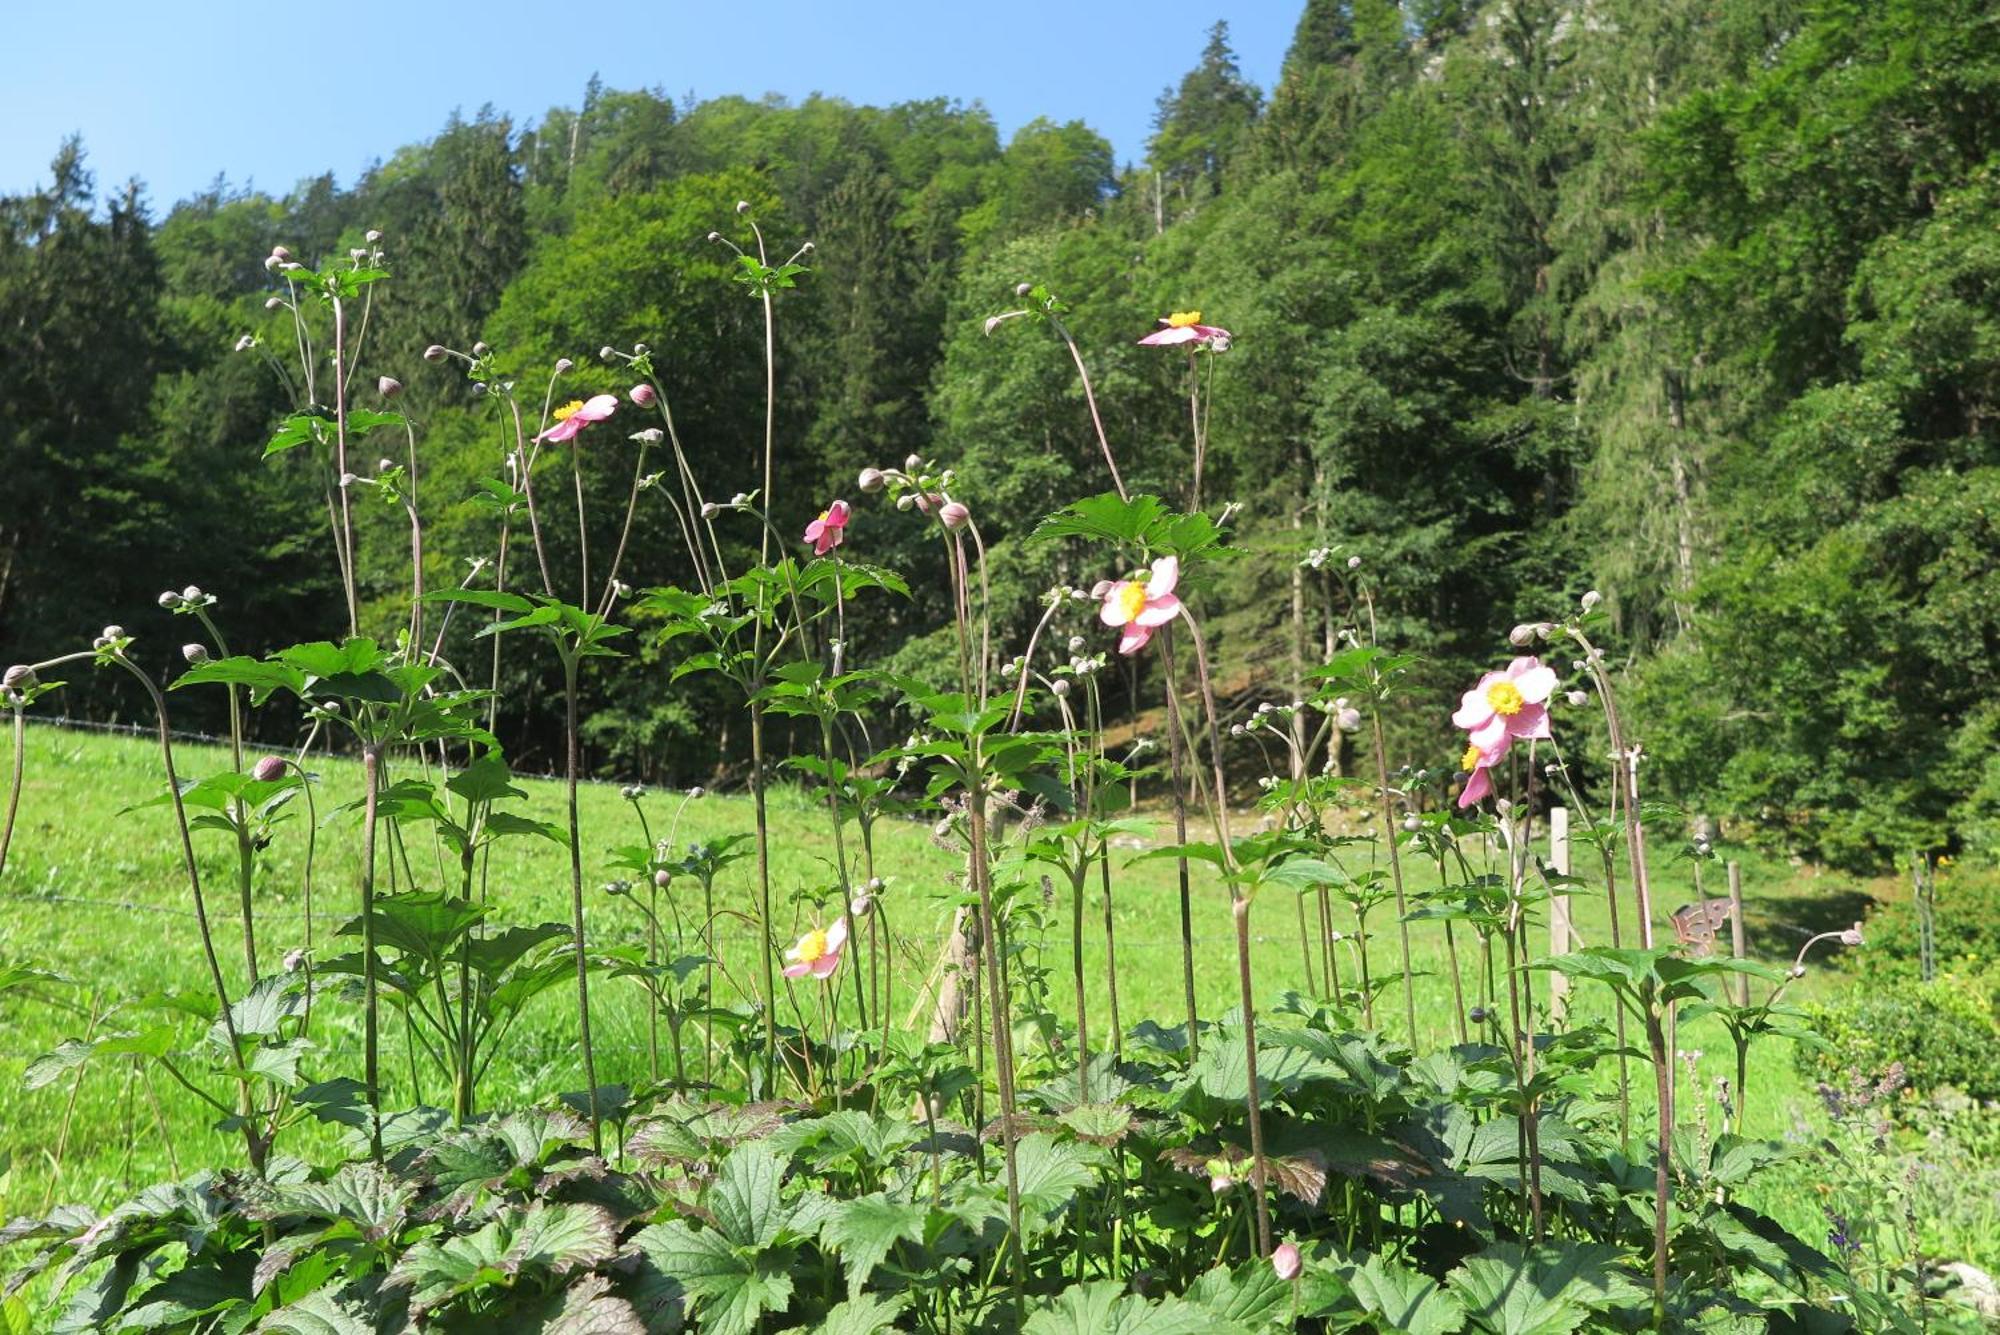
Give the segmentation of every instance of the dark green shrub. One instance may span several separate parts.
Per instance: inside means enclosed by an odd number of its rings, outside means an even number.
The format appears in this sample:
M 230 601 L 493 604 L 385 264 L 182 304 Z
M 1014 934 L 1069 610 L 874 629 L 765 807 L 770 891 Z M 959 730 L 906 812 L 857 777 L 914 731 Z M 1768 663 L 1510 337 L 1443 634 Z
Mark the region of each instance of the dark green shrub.
M 2000 878 L 1986 871 L 1970 872 L 1950 866 L 1939 868 L 1934 915 L 1935 952 L 1938 970 L 1968 976 L 1989 971 L 2000 962 Z M 1865 979 L 1876 981 L 1919 977 L 1920 952 L 1917 908 L 1906 897 L 1871 911 L 1864 926 L 1867 947 L 1853 955 Z
M 1828 1047 L 1799 1045 L 1795 1058 L 1803 1075 L 1840 1089 L 1857 1077 L 1877 1079 L 1899 1062 L 1910 1086 L 1924 1095 L 1949 1086 L 1979 1100 L 2000 1097 L 2000 1029 L 1995 1023 L 1990 992 L 1986 979 L 1943 973 L 1931 984 L 1912 978 L 1888 980 L 1858 988 L 1846 999 L 1806 1007 L 1812 1026 Z

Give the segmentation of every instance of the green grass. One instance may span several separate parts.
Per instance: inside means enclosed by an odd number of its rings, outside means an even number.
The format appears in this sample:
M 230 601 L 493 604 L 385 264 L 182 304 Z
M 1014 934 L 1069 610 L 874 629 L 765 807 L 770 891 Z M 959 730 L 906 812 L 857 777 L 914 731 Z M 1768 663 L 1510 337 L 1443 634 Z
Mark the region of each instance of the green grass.
M 101 1204 L 133 1186 L 202 1165 L 238 1163 L 241 1143 L 211 1130 L 201 1104 L 163 1078 L 153 1080 L 160 1118 L 130 1066 L 106 1062 L 33 1093 L 21 1087 L 25 1065 L 90 1023 L 117 1027 L 117 1005 L 159 990 L 208 988 L 170 811 L 163 806 L 121 813 L 163 791 L 158 750 L 147 741 L 31 726 L 19 826 L 0 889 L 0 963 L 51 968 L 71 981 L 44 996 L 0 995 L 0 1152 L 12 1160 L 0 1183 L 0 1215 L 37 1210 L 53 1198 Z M 893 1018 L 902 1023 L 940 949 L 962 863 L 921 824 L 897 820 L 877 833 L 875 872 L 889 881 L 884 901 L 897 941 Z M 1146 1017 L 1173 1024 L 1182 1014 L 1177 896 L 1171 860 L 1119 869 L 1115 886 L 1121 1017 L 1127 1028 Z M 1804 933 L 1858 917 L 1855 887 L 1833 888 L 1782 864 L 1742 852 L 1753 953 L 1786 961 Z M 480 1093 L 486 1108 L 582 1087 L 571 992 L 555 988 L 515 1028 Z M 833 879 L 829 816 L 808 794 L 789 788 L 773 795 L 773 886 L 781 928 L 799 931 Z M 354 904 L 358 876 L 357 821 L 325 813 L 359 795 L 358 765 L 324 761 L 313 931 L 322 953 Z M 639 939 L 640 918 L 630 905 L 603 894 L 607 848 L 643 842 L 636 819 L 615 785 L 590 784 L 580 798 L 590 922 L 596 940 Z M 488 884 L 501 921 L 568 921 L 567 848 L 513 838 L 498 845 Z M 260 964 L 267 973 L 307 936 L 300 888 L 306 824 L 291 819 L 259 861 L 254 894 Z M 644 996 L 632 982 L 595 980 L 592 994 L 599 1081 L 640 1081 L 647 1075 Z M 1216 1018 L 1237 1004 L 1231 920 L 1224 887 L 1196 869 L 1194 927 L 1197 994 L 1203 1015 Z M 1294 898 L 1271 891 L 1256 904 L 1254 953 L 1260 1007 L 1289 989 L 1308 990 Z M 218 950 L 233 994 L 245 981 L 231 841 L 217 832 L 195 835 Z M 644 798 L 654 834 L 684 843 L 752 829 L 748 798 L 712 796 L 684 805 L 677 793 Z M 1755 1063 L 1749 1115 L 1752 1134 L 1785 1135 L 1811 1103 L 1783 1052 L 1768 1048 Z M 1413 927 L 1420 1043 L 1450 1042 L 1453 1010 L 1440 927 Z M 315 1018 L 315 1038 L 326 1047 L 306 1068 L 309 1079 L 359 1073 L 359 1018 L 336 1002 Z M 1054 1012 L 1071 1018 L 1067 885 L 1057 885 L 1038 947 Z M 1085 917 L 1093 1034 L 1105 1035 L 1104 943 L 1094 882 Z M 403 1035 L 386 1019 L 382 1051 L 391 1104 L 412 1099 Z M 1680 1046 L 1702 1049 L 1701 1090 L 1730 1068 L 1723 1034 L 1684 1025 Z M 742 919 L 731 918 L 719 941 L 731 977 L 753 979 L 756 947 Z M 1663 852 L 1654 873 L 1661 913 L 1692 896 L 1688 866 Z M 729 867 L 717 888 L 718 907 L 753 908 L 755 859 Z M 1385 906 L 1372 917 L 1372 967 L 1379 976 L 1397 968 L 1394 913 Z M 226 749 L 180 744 L 175 755 L 184 777 L 227 768 Z M 1602 899 L 1579 894 L 1574 915 L 1586 941 L 1608 942 Z M 561 820 L 562 785 L 528 779 L 529 814 Z M 417 884 L 437 888 L 439 864 L 425 834 L 408 849 Z M 1387 990 L 1376 1019 L 1400 1037 L 1401 994 Z M 819 1016 L 817 996 L 802 986 L 783 1017 Z M 309 1127 L 280 1147 L 309 1157 L 324 1141 Z M 1584 991 L 1572 1014 L 1605 1014 L 1602 998 Z M 1841 976 L 1816 970 L 1800 993 L 1841 984 Z M 1424 867 L 1410 867 L 1412 893 L 1436 882 Z M 424 1075 L 422 1096 L 443 1103 L 436 1075 Z M 1473 943 L 1459 933 L 1470 996 Z M 1336 926 L 1353 930 L 1336 904 Z

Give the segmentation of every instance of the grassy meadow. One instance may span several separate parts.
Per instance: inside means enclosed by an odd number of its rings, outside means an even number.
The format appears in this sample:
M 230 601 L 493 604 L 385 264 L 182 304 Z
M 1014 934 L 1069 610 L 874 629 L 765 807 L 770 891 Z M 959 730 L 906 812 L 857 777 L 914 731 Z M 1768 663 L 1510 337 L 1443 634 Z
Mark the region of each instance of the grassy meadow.
M 29 728 L 19 825 L 0 890 L 0 963 L 51 968 L 68 981 L 54 988 L 0 995 L 6 1043 L 0 1058 L 0 1211 L 10 1216 L 60 1199 L 99 1204 L 146 1181 L 239 1157 L 241 1142 L 210 1130 L 213 1114 L 158 1073 L 143 1082 L 135 1065 L 107 1059 L 34 1092 L 22 1088 L 26 1065 L 64 1039 L 127 1024 L 118 1008 L 158 991 L 206 989 L 204 967 L 168 809 L 129 810 L 162 791 L 158 751 L 145 740 L 36 725 Z M 953 903 L 955 858 L 922 823 L 890 821 L 876 832 L 876 872 L 888 881 L 882 900 L 896 940 L 892 1016 L 909 1018 L 939 952 Z M 1174 864 L 1162 859 L 1121 868 L 1114 887 L 1122 1023 L 1182 1015 Z M 1864 900 L 1859 887 L 1734 849 L 1742 857 L 1751 952 L 1787 961 L 1805 934 L 1852 921 Z M 480 1095 L 488 1108 L 581 1088 L 570 992 L 547 992 L 506 1039 Z M 828 817 L 806 792 L 784 788 L 772 800 L 774 900 L 786 940 L 804 927 L 832 879 Z M 358 764 L 323 760 L 313 940 L 322 955 L 351 909 L 357 883 L 356 815 L 327 813 L 360 793 Z M 604 893 L 606 849 L 644 841 L 618 786 L 595 782 L 580 795 L 593 934 L 599 942 L 640 939 L 643 921 L 631 905 Z M 564 845 L 532 838 L 498 843 L 488 882 L 499 921 L 566 921 L 567 857 Z M 265 970 L 308 939 L 300 886 L 306 838 L 302 806 L 260 860 L 255 892 L 260 960 Z M 641 1083 L 648 1077 L 645 998 L 635 982 L 598 978 L 592 992 L 600 1081 Z M 1196 866 L 1196 983 L 1203 1015 L 1224 1015 L 1237 999 L 1226 891 Z M 1273 1004 L 1286 989 L 1308 990 L 1294 899 L 1271 890 L 1257 902 L 1254 930 L 1260 1007 Z M 657 792 L 643 798 L 654 834 L 684 844 L 752 829 L 748 798 Z M 1790 1136 L 1817 1104 L 1775 1046 L 1754 1057 L 1748 1130 L 1755 1136 Z M 195 835 L 217 944 L 234 995 L 244 983 L 231 842 L 217 833 Z M 1441 928 L 1426 922 L 1413 926 L 1420 1039 L 1427 1047 L 1451 1041 L 1453 1006 Z M 1047 908 L 1039 956 L 1055 1012 L 1071 1014 L 1066 885 Z M 421 1072 L 413 1090 L 403 1034 L 385 1017 L 386 1104 L 444 1100 L 436 1076 Z M 328 1073 L 358 1069 L 357 1010 L 334 1002 L 314 1024 Z M 1094 1032 L 1105 1033 L 1104 937 L 1094 882 L 1085 913 Z M 1655 882 L 1662 912 L 1692 895 L 1688 862 L 1674 860 L 1671 840 L 1656 837 Z M 741 918 L 717 929 L 724 974 L 752 986 L 755 944 Z M 1691 1023 L 1679 1035 L 1683 1050 L 1700 1050 L 1702 1088 L 1730 1070 L 1725 1036 Z M 716 887 L 718 909 L 754 906 L 754 857 L 727 867 Z M 1385 906 L 1370 919 L 1376 976 L 1395 971 L 1394 914 Z M 560 820 L 562 784 L 526 778 L 525 814 Z M 223 747 L 176 745 L 181 773 L 198 776 L 228 767 Z M 1586 942 L 1608 941 L 1602 899 L 1577 895 L 1572 914 Z M 435 887 L 437 863 L 425 837 L 407 850 L 418 884 Z M 818 998 L 796 983 L 782 1018 L 818 1017 Z M 1846 982 L 1839 972 L 1815 969 L 1794 994 L 1802 998 Z M 1384 990 L 1376 1019 L 1393 1033 L 1400 1031 L 1400 994 Z M 306 1123 L 283 1146 L 301 1154 L 324 1130 Z M 1604 1000 L 1585 990 L 1572 1015 L 1603 1014 Z M 1420 896 L 1436 877 L 1411 863 L 1410 892 Z M 1475 946 L 1459 933 L 1469 998 Z M 1341 977 L 1353 985 L 1353 955 L 1347 955 Z M 722 1003 L 738 999 L 718 977 Z M 1336 903 L 1336 926 L 1353 929 Z

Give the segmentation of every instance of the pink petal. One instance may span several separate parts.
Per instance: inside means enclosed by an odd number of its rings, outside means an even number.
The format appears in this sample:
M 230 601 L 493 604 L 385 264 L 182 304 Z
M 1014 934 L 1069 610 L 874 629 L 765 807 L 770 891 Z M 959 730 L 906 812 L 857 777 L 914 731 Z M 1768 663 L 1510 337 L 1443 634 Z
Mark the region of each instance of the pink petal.
M 813 977 L 822 979 L 831 975 L 838 967 L 841 962 L 841 953 L 836 951 L 830 951 L 813 964 L 810 971 Z
M 811 970 L 813 966 L 802 962 L 785 967 L 782 971 L 783 976 L 789 978 L 795 978 L 803 976 Z
M 818 542 L 826 531 L 826 524 L 824 520 L 816 519 L 806 526 L 802 540 L 808 542 Z
M 1152 629 L 1142 625 L 1134 624 L 1126 627 L 1121 636 L 1117 651 L 1122 655 L 1130 655 L 1145 647 L 1152 635 Z
M 835 499 L 830 506 L 827 513 L 825 522 L 830 526 L 836 528 L 844 527 L 849 520 L 851 506 L 844 500 Z
M 1151 567 L 1151 576 L 1147 585 L 1148 599 L 1162 598 L 1173 593 L 1177 586 L 1179 571 L 1178 557 L 1168 555 L 1155 560 Z
M 599 394 L 586 401 L 570 420 L 575 421 L 592 422 L 602 420 L 613 415 L 618 407 L 618 398 L 611 394 Z
M 1134 620 L 1138 626 L 1150 628 L 1164 625 L 1182 613 L 1182 605 L 1176 596 L 1170 593 L 1148 601 Z
M 1162 328 L 1138 340 L 1138 345 L 1151 346 L 1175 345 L 1198 340 L 1201 336 L 1194 326 Z
M 1483 726 L 1495 715 L 1486 698 L 1483 684 L 1463 694 L 1460 707 L 1452 716 L 1454 726 L 1468 730 L 1475 730 Z
M 1129 581 L 1118 581 L 1105 592 L 1099 613 L 1101 622 L 1108 627 L 1118 627 L 1126 625 L 1128 620 L 1123 609 L 1122 591 L 1127 587 Z
M 579 414 L 573 414 L 568 418 L 556 423 L 547 430 L 534 438 L 536 442 L 546 441 L 559 443 L 570 440 L 581 430 L 584 423 L 579 420 Z
M 1559 678 L 1554 669 L 1540 664 L 1538 660 L 1530 658 L 1523 660 L 1517 659 L 1508 671 L 1524 700 L 1530 704 L 1542 704 L 1550 698 L 1559 683 Z M 1523 663 L 1528 665 L 1517 673 L 1514 669 Z
M 1482 752 L 1504 753 L 1510 739 L 1507 716 L 1494 714 L 1483 724 L 1469 733 L 1469 744 Z
M 1541 740 L 1552 737 L 1547 708 L 1544 704 L 1524 704 L 1520 711 L 1506 720 L 1508 734 L 1513 738 L 1528 740 Z
M 1479 765 L 1473 770 L 1463 790 L 1457 800 L 1456 807 L 1463 809 L 1473 805 L 1488 795 L 1491 791 L 1490 771 L 1485 765 Z
M 1202 325 L 1190 326 L 1197 332 L 1203 341 L 1211 341 L 1218 338 L 1228 340 L 1234 338 L 1229 331 L 1221 327 Z
M 830 953 L 837 954 L 843 949 L 848 939 L 848 928 L 845 915 L 833 919 L 826 932 L 827 949 Z

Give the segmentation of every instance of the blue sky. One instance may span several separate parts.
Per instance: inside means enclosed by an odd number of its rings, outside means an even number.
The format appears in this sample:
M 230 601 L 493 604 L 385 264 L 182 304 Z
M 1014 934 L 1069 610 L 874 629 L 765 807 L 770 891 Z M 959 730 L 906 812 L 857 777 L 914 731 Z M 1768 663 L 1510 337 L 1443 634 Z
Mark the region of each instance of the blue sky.
M 345 187 L 373 160 L 434 133 L 455 107 L 470 115 L 486 102 L 524 122 L 557 105 L 576 105 L 593 71 L 614 88 L 660 87 L 674 96 L 819 92 L 870 105 L 942 95 L 985 102 L 1005 134 L 1037 116 L 1084 120 L 1110 139 L 1122 163 L 1142 156 L 1156 94 L 1195 63 L 1212 21 L 1226 18 L 1246 76 L 1269 91 L 1303 0 L 1001 0 L 710 0 L 627 4 L 525 3 L 521 0 L 345 0 L 310 6 L 240 0 L 103 0 L 89 4 L 0 0 L 10 58 L 0 85 L 0 193 L 18 193 L 47 180 L 47 163 L 64 135 L 81 132 L 101 193 L 137 175 L 156 214 L 217 177 L 282 194 L 300 178 L 331 169 Z

